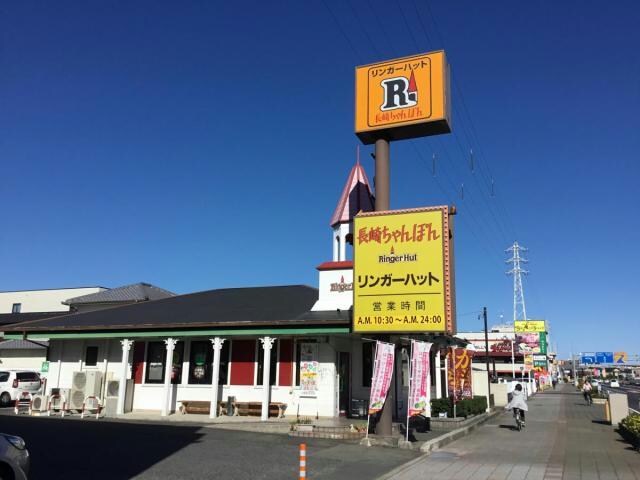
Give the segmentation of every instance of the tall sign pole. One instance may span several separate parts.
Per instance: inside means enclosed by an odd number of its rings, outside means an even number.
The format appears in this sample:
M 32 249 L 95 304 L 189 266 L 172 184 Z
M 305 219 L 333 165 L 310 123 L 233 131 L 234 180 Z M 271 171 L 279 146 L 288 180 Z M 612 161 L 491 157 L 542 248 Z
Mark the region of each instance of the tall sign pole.
M 414 138 L 450 132 L 449 71 L 444 51 L 439 51 L 400 58 L 362 66 L 356 67 L 355 133 L 364 144 L 375 144 L 375 212 L 390 211 L 390 141 Z M 375 433 L 382 435 L 391 435 L 393 410 L 395 403 L 393 387 L 385 403 Z M 379 338 L 388 342 L 389 336 Z
M 375 211 L 385 211 L 390 210 L 390 142 L 385 139 L 381 138 L 376 140 L 375 145 L 375 174 L 374 178 L 375 196 Z M 376 434 L 386 436 L 392 435 L 393 411 L 395 400 L 394 389 L 390 389 L 390 391 L 381 413 L 378 423 L 376 425 Z M 382 340 L 389 341 L 389 337 L 385 336 Z
M 390 209 L 390 142 L 386 139 L 381 138 L 376 140 L 375 145 L 375 175 L 374 179 L 375 193 L 375 211 L 385 211 Z

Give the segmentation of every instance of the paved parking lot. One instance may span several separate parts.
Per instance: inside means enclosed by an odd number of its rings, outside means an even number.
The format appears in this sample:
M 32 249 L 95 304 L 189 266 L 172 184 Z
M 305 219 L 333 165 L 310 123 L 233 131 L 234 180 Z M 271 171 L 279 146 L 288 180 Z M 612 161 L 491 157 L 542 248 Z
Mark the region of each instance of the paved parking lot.
M 32 479 L 72 478 L 109 479 L 202 479 L 207 478 L 240 479 L 268 479 L 297 478 L 299 439 L 281 435 L 231 431 L 193 425 L 168 425 L 155 422 L 137 423 L 75 418 L 59 418 L 16 416 L 11 409 L 1 409 L 0 414 L 0 430 L 22 436 L 26 441 L 32 457 Z M 306 439 L 308 462 L 308 478 L 317 479 L 374 478 L 417 456 L 415 452 L 396 449 L 369 448 L 327 440 Z

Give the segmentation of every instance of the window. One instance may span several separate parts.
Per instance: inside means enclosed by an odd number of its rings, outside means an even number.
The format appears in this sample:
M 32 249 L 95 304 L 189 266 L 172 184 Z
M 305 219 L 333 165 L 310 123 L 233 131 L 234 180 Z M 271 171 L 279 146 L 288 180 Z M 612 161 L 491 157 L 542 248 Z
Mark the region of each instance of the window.
M 221 350 L 220 355 L 219 383 L 219 385 L 226 385 L 229 383 L 228 380 L 229 364 L 230 350 L 231 340 L 225 341 Z
M 188 380 L 188 384 L 206 384 L 211 385 L 212 381 L 213 351 L 213 347 L 208 339 L 203 341 L 192 341 L 190 354 Z M 218 385 L 227 385 L 229 358 L 229 348 L 230 342 L 226 340 L 223 344 L 220 354 L 220 361 Z
M 305 361 L 318 361 L 318 346 L 315 340 L 311 339 L 311 340 L 302 339 L 295 343 L 296 355 L 296 386 L 300 386 L 301 382 L 301 363 Z
M 270 385 L 272 386 L 276 385 L 277 353 L 278 341 L 273 343 L 270 353 Z M 256 383 L 258 385 L 262 385 L 263 383 L 264 350 L 262 346 L 262 342 L 257 342 L 258 354 L 258 365 Z
M 0 383 L 7 382 L 9 379 L 9 372 L 0 372 Z
M 85 355 L 85 360 L 84 362 L 85 366 L 95 366 L 97 365 L 98 353 L 98 347 L 96 346 L 89 346 L 86 348 Z
M 212 380 L 213 349 L 210 341 L 206 340 L 207 341 L 192 341 L 191 346 L 189 362 L 189 369 L 188 384 L 211 384 Z
M 12 313 L 16 314 L 17 313 L 21 313 L 21 303 L 14 303 L 12 306 Z
M 166 348 L 164 342 L 148 342 L 147 355 L 146 383 L 163 383 L 164 377 L 164 369 L 166 353 Z
M 363 387 L 371 387 L 371 383 L 373 372 L 374 352 L 375 342 L 366 342 L 362 344 L 362 383 Z
M 21 382 L 38 382 L 41 380 L 40 379 L 39 375 L 35 372 L 17 372 L 16 375 L 16 379 Z
M 163 340 L 158 342 L 148 342 L 147 357 L 146 383 L 164 383 L 164 379 L 166 356 L 166 346 Z M 182 366 L 184 347 L 184 342 L 178 342 L 175 346 L 172 362 L 171 381 L 172 385 L 181 383 L 182 375 Z

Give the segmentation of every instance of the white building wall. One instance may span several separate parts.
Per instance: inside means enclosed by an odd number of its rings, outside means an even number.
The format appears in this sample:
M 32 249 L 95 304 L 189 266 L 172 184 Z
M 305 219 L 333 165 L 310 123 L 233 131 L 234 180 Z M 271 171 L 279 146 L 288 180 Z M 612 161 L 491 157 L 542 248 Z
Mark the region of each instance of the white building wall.
M 72 384 L 73 373 L 79 371 L 97 370 L 102 372 L 104 381 L 119 378 L 121 359 L 121 346 L 119 340 L 51 340 L 49 354 L 49 372 L 45 374 L 49 388 L 71 388 Z M 84 362 L 86 346 L 98 346 L 98 360 L 96 366 L 86 366 Z
M 40 371 L 42 364 L 46 359 L 46 349 L 36 350 L 17 349 L 15 350 L 0 350 L 0 368 L 5 369 L 24 369 Z
M 353 269 L 337 269 L 335 270 L 327 270 L 319 271 L 319 295 L 318 300 L 312 308 L 313 311 L 326 311 L 339 309 L 344 310 L 349 310 L 353 303 Z
M 73 373 L 78 371 L 99 370 L 105 374 L 105 381 L 119 378 L 122 351 L 119 340 L 54 340 L 50 341 L 50 368 L 46 376 L 48 380 L 48 387 L 71 388 Z M 330 343 L 318 343 L 319 369 L 319 388 L 317 398 L 300 397 L 300 387 L 292 386 L 271 386 L 271 401 L 287 403 L 286 416 L 296 415 L 330 417 L 337 415 L 336 379 L 336 350 Z M 133 410 L 161 412 L 164 390 L 164 384 L 143 384 L 134 385 Z M 211 400 L 211 385 L 187 385 L 188 359 L 186 354 L 183 370 L 183 385 L 172 385 L 171 409 L 176 411 L 180 400 Z M 228 396 L 235 396 L 237 401 L 245 401 L 262 402 L 263 385 L 239 386 L 220 386 L 219 399 L 226 402 Z M 85 353 L 87 346 L 98 346 L 98 362 L 96 366 L 90 367 L 84 364 Z M 127 378 L 131 378 L 131 368 Z
M 47 312 L 54 312 L 58 311 L 62 312 L 69 311 L 69 306 L 61 304 L 68 299 L 105 290 L 103 287 L 83 287 L 78 288 L 21 291 L 0 292 L 0 313 L 12 313 L 13 304 L 21 304 L 21 308 L 20 313 Z

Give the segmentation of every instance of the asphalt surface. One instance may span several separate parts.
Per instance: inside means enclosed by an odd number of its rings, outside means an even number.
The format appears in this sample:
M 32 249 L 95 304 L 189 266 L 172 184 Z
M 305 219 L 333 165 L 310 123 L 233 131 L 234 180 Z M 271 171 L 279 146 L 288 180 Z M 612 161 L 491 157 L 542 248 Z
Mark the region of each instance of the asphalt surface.
M 611 388 L 605 384 L 604 388 L 609 391 L 613 393 L 627 393 L 629 407 L 635 410 L 640 412 L 640 384 L 631 384 L 633 385 L 625 384 L 622 385 L 618 388 Z
M 15 416 L 11 409 L 0 409 L 0 431 L 23 436 L 31 455 L 31 479 L 84 478 L 96 479 L 242 479 L 272 479 L 297 478 L 299 461 L 298 452 L 300 439 L 279 435 L 224 430 L 194 425 L 170 425 L 153 422 L 142 423 L 72 418 Z M 307 477 L 311 479 L 370 479 L 375 478 L 418 456 L 418 452 L 378 447 L 369 448 L 324 439 L 304 439 L 307 446 Z

